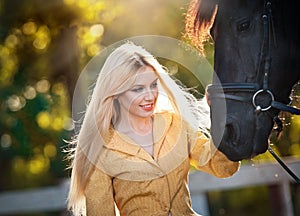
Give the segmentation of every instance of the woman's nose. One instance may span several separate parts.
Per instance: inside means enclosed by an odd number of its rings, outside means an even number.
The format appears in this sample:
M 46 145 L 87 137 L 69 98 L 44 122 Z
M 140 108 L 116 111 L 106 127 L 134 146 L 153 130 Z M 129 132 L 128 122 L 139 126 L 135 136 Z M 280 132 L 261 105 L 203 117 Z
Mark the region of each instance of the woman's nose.
M 145 92 L 144 99 L 147 100 L 154 100 L 155 98 L 155 92 L 152 90 L 148 90 Z

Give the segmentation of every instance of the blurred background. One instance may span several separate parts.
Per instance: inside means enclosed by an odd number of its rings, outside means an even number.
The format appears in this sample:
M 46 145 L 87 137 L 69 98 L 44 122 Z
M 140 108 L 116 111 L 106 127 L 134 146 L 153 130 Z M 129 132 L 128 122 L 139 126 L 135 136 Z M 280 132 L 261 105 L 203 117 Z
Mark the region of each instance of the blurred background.
M 22 190 L 57 185 L 70 176 L 70 170 L 66 169 L 69 163 L 65 159 L 66 155 L 63 151 L 66 147 L 65 140 L 69 140 L 73 134 L 74 128 L 71 116 L 73 91 L 80 73 L 89 60 L 104 48 L 118 41 L 129 37 L 141 35 L 162 35 L 182 40 L 182 35 L 184 31 L 184 18 L 186 10 L 190 1 L 185 0 L 60 0 L 0 0 L 0 192 Z M 211 215 L 269 215 L 270 209 L 268 202 L 268 186 L 260 186 L 240 190 L 214 191 L 207 193 Z M 300 117 L 285 115 L 285 129 L 279 141 L 275 136 L 270 137 L 274 148 L 281 156 L 300 156 Z M 291 201 L 294 205 L 294 212 L 300 213 L 299 190 L 293 189 Z M 266 153 L 250 161 L 243 161 L 243 163 L 262 163 L 267 160 L 271 160 L 271 156 Z M 58 215 L 62 212 L 45 212 L 17 215 Z M 212 45 L 208 44 L 207 49 L 207 58 L 211 63 L 213 56 Z M 299 106 L 297 99 L 299 84 L 295 90 L 295 105 Z M 258 208 L 258 203 L 266 203 Z

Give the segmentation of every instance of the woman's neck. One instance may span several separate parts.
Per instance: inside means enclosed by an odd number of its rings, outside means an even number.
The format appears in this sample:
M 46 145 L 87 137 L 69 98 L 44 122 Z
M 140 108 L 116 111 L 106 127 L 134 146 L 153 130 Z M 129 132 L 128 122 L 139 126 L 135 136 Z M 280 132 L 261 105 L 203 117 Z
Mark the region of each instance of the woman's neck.
M 115 129 L 123 133 L 128 134 L 136 133 L 137 135 L 144 136 L 150 133 L 152 133 L 152 117 L 142 118 L 136 118 L 138 117 L 132 118 L 133 117 L 129 118 L 125 118 L 121 119 L 120 120 L 115 126 L 114 124 Z
M 153 157 L 153 153 L 154 149 L 153 147 L 154 143 L 153 142 L 152 117 L 148 117 L 150 118 L 142 118 L 137 119 L 135 118 L 127 119 L 131 121 L 127 121 L 123 120 L 119 122 L 117 123 L 119 124 L 114 125 L 115 129 L 120 132 L 128 136 L 129 137 L 138 144 L 147 152 Z

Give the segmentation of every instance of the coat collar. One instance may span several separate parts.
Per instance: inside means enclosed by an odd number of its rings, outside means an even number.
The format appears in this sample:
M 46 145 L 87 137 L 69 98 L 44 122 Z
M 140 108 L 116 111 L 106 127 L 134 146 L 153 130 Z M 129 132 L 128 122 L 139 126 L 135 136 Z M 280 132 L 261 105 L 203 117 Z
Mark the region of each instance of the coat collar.
M 119 132 L 115 130 L 111 130 L 113 131 L 112 139 L 105 145 L 106 148 L 124 153 L 126 154 L 135 156 L 148 161 L 153 161 L 158 159 L 159 155 L 159 153 L 163 144 L 164 139 L 172 123 L 173 117 L 172 119 L 172 115 L 173 114 L 165 112 L 167 113 L 160 113 L 154 114 L 153 119 L 153 131 L 154 149 L 154 153 L 152 158 L 151 155 L 150 155 L 141 147 L 126 135 Z

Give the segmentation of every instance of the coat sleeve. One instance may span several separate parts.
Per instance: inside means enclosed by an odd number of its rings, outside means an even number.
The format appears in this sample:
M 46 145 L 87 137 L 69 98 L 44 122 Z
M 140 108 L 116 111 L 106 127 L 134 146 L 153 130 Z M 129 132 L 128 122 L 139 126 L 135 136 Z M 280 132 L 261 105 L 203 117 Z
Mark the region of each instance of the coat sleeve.
M 97 168 L 95 168 L 89 180 L 85 191 L 86 203 L 86 215 L 89 216 L 115 216 L 115 208 L 113 192 L 112 178 Z
M 196 133 L 192 133 L 191 131 L 188 133 L 193 134 L 189 136 L 190 149 L 191 149 L 190 153 L 190 157 L 191 165 L 197 169 L 205 172 L 215 176 L 219 178 L 224 178 L 232 176 L 236 172 L 237 172 L 240 166 L 240 162 L 235 162 L 231 161 L 221 152 L 215 147 L 211 139 L 207 138 L 204 134 L 200 132 Z

